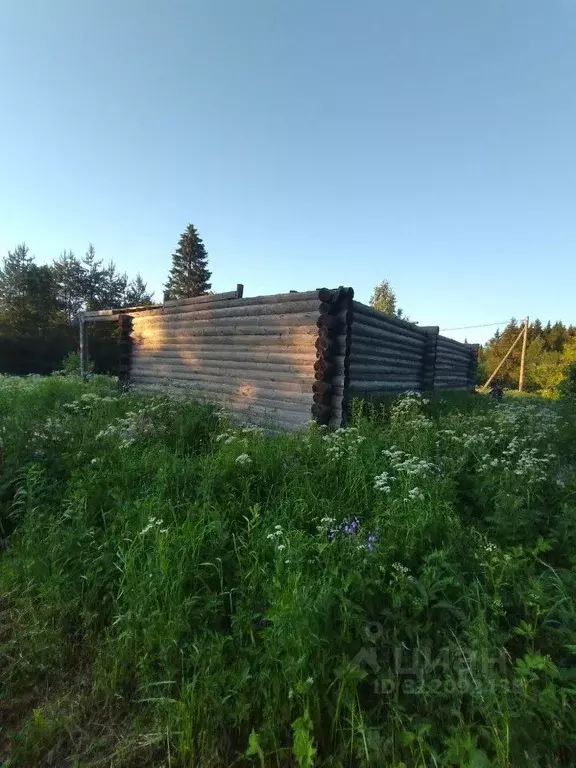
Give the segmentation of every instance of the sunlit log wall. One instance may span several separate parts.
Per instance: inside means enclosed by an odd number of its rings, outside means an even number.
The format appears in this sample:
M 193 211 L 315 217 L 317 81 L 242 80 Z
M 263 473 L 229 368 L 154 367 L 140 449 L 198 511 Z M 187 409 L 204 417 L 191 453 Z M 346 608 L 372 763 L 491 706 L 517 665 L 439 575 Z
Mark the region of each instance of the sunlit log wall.
M 352 398 L 402 392 L 408 390 L 473 389 L 477 363 L 477 346 L 463 344 L 439 335 L 438 327 L 421 327 L 385 314 L 354 300 L 352 288 L 324 289 L 242 299 L 242 285 L 237 291 L 166 302 L 162 305 L 82 313 L 80 320 L 80 335 L 84 366 L 87 353 L 84 323 L 90 321 L 116 321 L 120 327 L 119 359 L 122 380 L 137 391 L 155 393 L 170 391 L 219 404 L 247 421 L 290 429 L 305 426 L 312 418 L 319 423 L 337 427 L 346 423 L 348 407 Z
M 231 293 L 167 302 L 162 307 L 132 315 L 132 354 L 130 378 L 136 391 L 159 392 L 167 388 L 222 405 L 252 423 L 268 423 L 287 428 L 296 428 L 306 425 L 313 416 L 321 423 L 330 423 L 333 410 L 342 412 L 342 397 L 335 399 L 331 380 L 336 360 L 345 353 L 338 346 L 340 337 L 346 332 L 346 318 L 342 316 L 341 307 L 346 291 L 321 289 L 316 291 L 247 298 L 239 298 Z

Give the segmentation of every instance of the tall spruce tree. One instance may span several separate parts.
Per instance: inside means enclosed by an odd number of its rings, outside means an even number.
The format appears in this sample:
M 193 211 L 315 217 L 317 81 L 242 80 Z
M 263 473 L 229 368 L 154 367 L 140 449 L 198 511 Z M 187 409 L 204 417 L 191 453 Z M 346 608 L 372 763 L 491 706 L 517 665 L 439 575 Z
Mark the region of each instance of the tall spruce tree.
M 211 287 L 210 278 L 212 273 L 207 269 L 208 255 L 205 246 L 194 225 L 189 224 L 179 240 L 178 246 L 172 257 L 172 265 L 167 283 L 164 285 L 166 298 L 172 299 L 187 298 L 198 296 L 207 293 Z

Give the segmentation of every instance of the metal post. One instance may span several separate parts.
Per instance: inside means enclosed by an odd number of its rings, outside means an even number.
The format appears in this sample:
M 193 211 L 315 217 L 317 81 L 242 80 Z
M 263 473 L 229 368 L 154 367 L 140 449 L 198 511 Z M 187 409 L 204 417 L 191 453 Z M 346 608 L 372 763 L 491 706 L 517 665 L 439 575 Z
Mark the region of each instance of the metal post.
M 86 382 L 88 365 L 88 346 L 86 328 L 86 322 L 84 318 L 84 313 L 79 313 L 79 341 L 80 363 L 80 371 L 82 380 Z

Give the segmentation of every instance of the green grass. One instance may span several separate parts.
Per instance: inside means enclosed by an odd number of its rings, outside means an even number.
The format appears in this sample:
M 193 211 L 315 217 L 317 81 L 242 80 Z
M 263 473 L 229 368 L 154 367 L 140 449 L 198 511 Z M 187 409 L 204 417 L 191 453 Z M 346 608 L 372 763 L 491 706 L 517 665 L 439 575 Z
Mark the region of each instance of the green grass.
M 95 376 L 87 386 L 72 378 L 0 379 L 1 476 L 0 481 L 0 763 L 4 766 L 332 766 L 562 766 L 576 763 L 576 568 L 576 417 L 560 403 L 520 400 L 497 404 L 481 396 L 442 397 L 425 404 L 413 397 L 354 407 L 352 429 L 327 434 L 314 426 L 307 433 L 270 436 L 235 427 L 211 406 L 117 393 L 115 383 Z

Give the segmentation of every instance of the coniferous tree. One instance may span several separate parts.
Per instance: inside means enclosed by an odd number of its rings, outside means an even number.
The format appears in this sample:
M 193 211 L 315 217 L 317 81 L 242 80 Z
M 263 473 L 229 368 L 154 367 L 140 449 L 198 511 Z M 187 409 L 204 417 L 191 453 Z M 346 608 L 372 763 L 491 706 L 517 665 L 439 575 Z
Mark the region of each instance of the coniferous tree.
M 139 273 L 137 273 L 136 278 L 129 283 L 126 291 L 125 304 L 132 307 L 141 306 L 145 306 L 153 303 L 153 294 L 147 291 L 147 284 L 143 279 Z
M 72 252 L 64 250 L 59 258 L 53 261 L 52 270 L 54 277 L 58 307 L 65 317 L 67 322 L 73 322 L 77 315 L 83 309 L 86 278 L 86 271 L 81 262 Z
M 90 243 L 82 262 L 85 273 L 84 278 L 83 294 L 85 309 L 92 310 L 107 308 L 102 306 L 100 301 L 102 284 L 105 274 L 105 269 L 102 265 L 102 260 L 97 260 L 94 246 Z
M 58 307 L 56 297 L 56 288 L 53 273 L 49 266 L 37 266 L 27 247 L 23 242 L 5 257 L 0 272 L 0 313 L 3 327 L 14 333 L 36 333 L 43 328 L 54 323 L 58 318 Z
M 404 320 L 410 322 L 410 318 L 406 316 L 403 310 L 397 307 L 397 301 L 395 293 L 389 281 L 384 280 L 374 288 L 372 296 L 369 303 L 371 307 L 377 310 Z
M 207 268 L 208 256 L 205 246 L 194 225 L 189 224 L 180 238 L 177 248 L 172 257 L 172 266 L 169 274 L 169 278 L 165 286 L 166 297 L 170 299 L 189 298 L 207 293 L 211 287 L 210 279 L 211 273 Z

